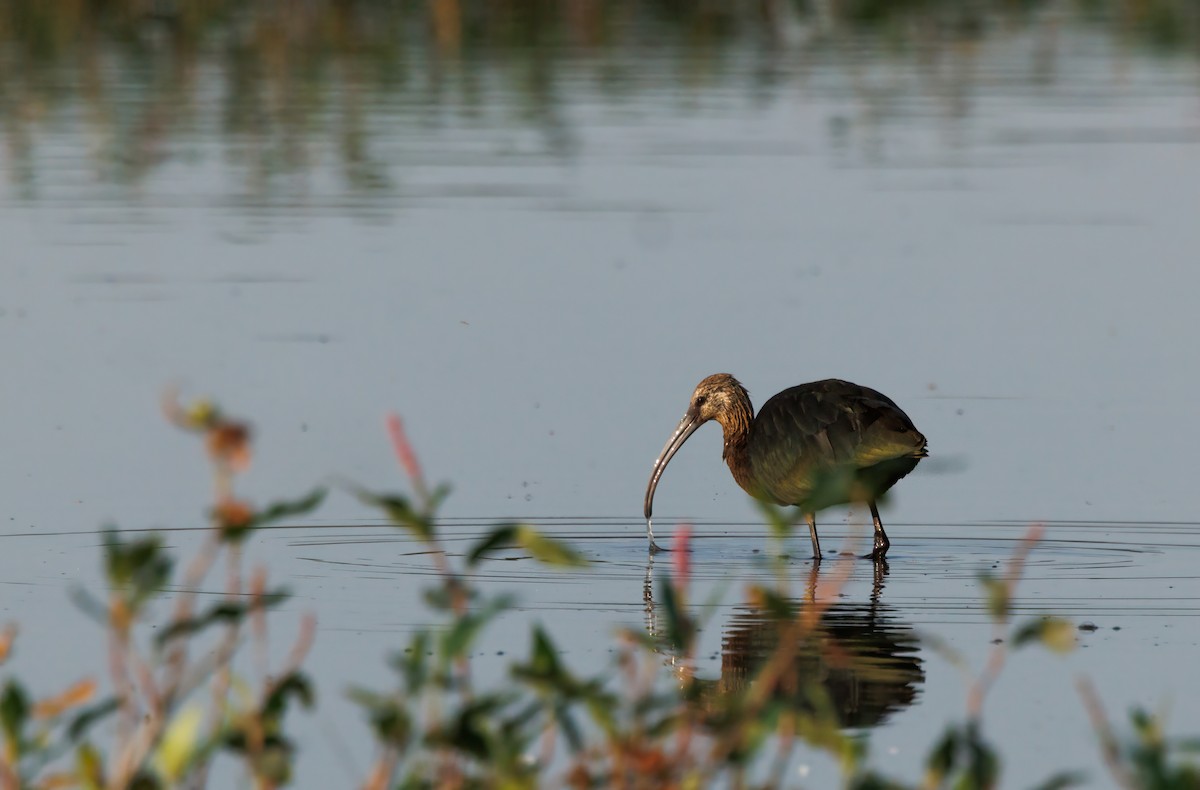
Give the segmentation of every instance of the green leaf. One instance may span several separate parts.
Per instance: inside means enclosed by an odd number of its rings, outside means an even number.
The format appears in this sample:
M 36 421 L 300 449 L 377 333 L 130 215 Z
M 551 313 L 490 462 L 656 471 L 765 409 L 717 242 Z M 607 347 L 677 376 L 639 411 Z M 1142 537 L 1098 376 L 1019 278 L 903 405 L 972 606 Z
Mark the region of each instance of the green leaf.
M 298 671 L 293 671 L 275 683 L 264 702 L 262 715 L 265 721 L 278 723 L 286 712 L 289 698 L 294 698 L 304 709 L 311 709 L 315 701 L 315 690 L 311 682 L 306 675 Z
M 73 742 L 79 740 L 91 726 L 119 709 L 119 700 L 114 697 L 102 701 L 80 711 L 72 719 L 66 730 L 67 737 Z
M 1032 790 L 1061 790 L 1064 788 L 1079 786 L 1086 784 L 1086 775 L 1081 772 L 1061 772 L 1052 776 L 1037 786 Z
M 1154 716 L 1146 712 L 1144 708 L 1138 707 L 1134 707 L 1129 714 L 1131 722 L 1140 738 L 1144 738 L 1153 737 L 1154 732 L 1157 728 Z
M 872 772 L 868 772 L 853 779 L 848 785 L 849 790 L 907 790 L 906 786 L 895 781 L 878 775 Z
M 222 530 L 222 539 L 232 542 L 240 542 L 254 530 L 283 519 L 307 514 L 318 507 L 327 495 L 326 488 L 316 488 L 302 498 L 275 502 L 255 513 L 254 517 L 244 524 Z
M 458 618 L 447 632 L 443 634 L 440 647 L 443 658 L 451 660 L 465 655 L 482 629 L 499 613 L 511 607 L 513 600 L 511 596 L 501 595 L 487 602 L 477 611 L 471 612 Z
M 198 705 L 190 705 L 175 713 L 160 738 L 152 760 L 159 774 L 172 785 L 178 784 L 203 750 L 201 731 L 205 714 L 203 708 Z
M 161 790 L 162 785 L 155 775 L 145 770 L 143 770 L 132 776 L 126 790 Z
M 534 630 L 531 666 L 542 676 L 550 676 L 562 674 L 557 649 L 546 632 L 538 625 Z
M 413 724 L 410 716 L 402 701 L 390 696 L 383 696 L 360 688 L 350 688 L 347 693 L 350 699 L 367 710 L 369 721 L 377 739 L 382 743 L 402 750 L 406 748 L 413 731 Z
M 520 730 L 531 726 L 535 720 L 542 712 L 545 707 L 543 701 L 536 699 L 527 699 L 525 705 L 514 714 L 508 718 L 505 724 L 506 728 L 516 729 Z
M 172 622 L 157 635 L 155 641 L 159 647 L 176 637 L 195 633 L 215 623 L 240 621 L 252 611 L 260 607 L 264 609 L 274 607 L 291 596 L 286 590 L 276 590 L 265 594 L 260 597 L 250 598 L 238 603 L 222 602 L 214 605 L 205 612 L 190 619 Z
M 403 653 L 393 657 L 391 663 L 402 675 L 407 690 L 410 695 L 416 695 L 423 688 L 428 674 L 427 659 L 430 637 L 427 631 L 421 630 L 412 635 L 409 648 Z
M 429 733 L 427 738 L 432 744 L 446 746 L 481 760 L 487 760 L 491 757 L 492 729 L 492 719 L 495 713 L 511 699 L 510 695 L 500 694 L 483 695 L 469 702 L 444 726 Z
M 674 586 L 667 577 L 659 577 L 659 594 L 665 617 L 665 635 L 668 645 L 674 650 L 680 652 L 687 652 L 695 635 L 695 625 L 689 615 L 681 606 L 675 592 Z
M 79 586 L 71 586 L 68 591 L 68 596 L 78 609 L 86 616 L 103 626 L 107 626 L 109 621 L 110 613 L 106 605 L 84 588 Z
M 981 731 L 977 723 L 969 722 L 964 730 L 964 743 L 966 750 L 967 762 L 964 775 L 960 779 L 958 785 L 966 790 L 975 790 L 979 788 L 992 788 L 997 786 L 1000 773 L 1000 761 L 994 750 L 982 737 Z
M 957 728 L 951 725 L 935 745 L 926 760 L 926 769 L 929 780 L 926 785 L 940 786 L 947 775 L 953 769 L 960 742 L 961 736 Z
M 603 680 L 581 680 L 572 675 L 562 663 L 557 649 L 541 627 L 534 627 L 530 662 L 513 666 L 510 671 L 513 677 L 530 684 L 545 696 L 548 704 L 553 705 L 568 700 L 593 700 L 602 704 L 611 705 L 611 696 L 605 691 Z
M 3 729 L 9 744 L 10 753 L 17 754 L 22 750 L 24 743 L 23 731 L 30 712 L 29 698 L 23 686 L 17 680 L 8 680 L 0 694 L 0 725 Z
M 104 786 L 104 778 L 103 759 L 99 751 L 89 743 L 83 743 L 76 750 L 76 759 L 75 763 L 77 776 L 82 780 L 82 786 L 88 790 L 98 790 Z
M 583 736 L 578 726 L 566 705 L 561 703 L 554 706 L 554 716 L 566 739 L 572 753 L 577 754 L 584 748 Z
M 487 553 L 500 547 L 515 543 L 519 526 L 515 524 L 505 524 L 494 529 L 473 547 L 467 557 L 467 567 L 473 567 L 478 564 L 480 560 L 484 559 Z
M 587 695 L 584 700 L 588 712 L 593 720 L 609 738 L 613 738 L 618 732 L 618 704 L 612 695 L 601 693 Z
M 1061 618 L 1045 616 L 1026 622 L 1013 633 L 1012 640 L 1013 647 L 1019 647 L 1030 642 L 1040 642 L 1049 649 L 1059 653 L 1065 653 L 1071 651 L 1076 645 L 1076 630 L 1070 622 Z
M 393 524 L 408 529 L 422 542 L 431 542 L 435 536 L 435 530 L 431 518 L 414 507 L 408 498 L 398 494 L 378 495 L 364 489 L 354 488 L 355 494 L 364 503 L 382 510 Z
M 999 621 L 1008 618 L 1010 608 L 1009 587 L 1004 580 L 995 577 L 986 571 L 979 573 L 979 580 L 985 591 L 989 615 L 995 620 Z
M 429 499 L 427 511 L 431 515 L 436 512 L 452 492 L 453 488 L 451 484 L 444 482 L 435 486 L 428 496 Z
M 579 567 L 589 565 L 588 561 L 580 554 L 563 542 L 543 535 L 528 525 L 521 525 L 517 527 L 515 536 L 518 543 L 536 559 L 545 564 L 566 567 Z
M 514 672 L 518 672 L 531 679 L 545 681 L 555 681 L 564 674 L 558 658 L 557 650 L 549 637 L 541 626 L 535 626 L 532 635 L 531 657 L 529 663 L 521 667 L 514 668 Z
M 110 527 L 105 530 L 106 571 L 111 589 L 126 592 L 131 609 L 136 611 L 145 600 L 163 589 L 170 576 L 173 562 L 163 549 L 160 536 L 152 535 L 125 543 L 121 539 L 116 529 Z
M 261 784 L 268 787 L 279 787 L 290 783 L 292 776 L 292 763 L 293 749 L 290 743 L 284 741 L 268 739 L 262 750 L 251 758 L 251 764 L 256 778 L 267 780 Z

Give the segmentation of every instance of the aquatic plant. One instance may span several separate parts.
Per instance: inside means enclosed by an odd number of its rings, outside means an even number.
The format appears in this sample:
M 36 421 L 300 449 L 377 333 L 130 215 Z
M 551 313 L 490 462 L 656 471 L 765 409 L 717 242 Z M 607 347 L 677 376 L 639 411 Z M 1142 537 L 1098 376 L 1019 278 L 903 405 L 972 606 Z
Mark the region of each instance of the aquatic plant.
M 109 590 L 103 600 L 76 589 L 76 603 L 105 629 L 110 695 L 97 701 L 99 683 L 89 677 L 57 695 L 34 702 L 20 680 L 8 679 L 0 701 L 0 719 L 5 747 L 0 763 L 0 787 L 153 788 L 204 783 L 211 762 L 217 754 L 235 755 L 258 788 L 275 788 L 291 780 L 294 750 L 284 731 L 284 717 L 292 704 L 312 705 L 313 686 L 300 667 L 315 635 L 315 618 L 306 615 L 285 663 L 271 671 L 266 662 L 268 635 L 266 611 L 287 599 L 287 590 L 269 587 L 267 569 L 258 566 L 247 574 L 242 563 L 242 544 L 256 529 L 315 509 L 326 495 L 318 488 L 301 498 L 258 507 L 235 494 L 234 480 L 251 462 L 251 431 L 247 424 L 230 418 L 205 400 L 185 410 L 170 396 L 164 400 L 164 411 L 174 424 L 202 436 L 213 468 L 215 493 L 204 542 L 180 573 L 157 533 L 127 539 L 112 526 L 105 531 L 104 568 Z M 225 591 L 208 607 L 199 606 L 196 593 L 215 567 L 225 564 Z M 248 632 L 257 658 L 257 679 L 234 674 L 234 658 Z M 93 736 L 97 722 L 116 718 L 101 747 Z M 154 604 L 168 603 L 169 615 L 153 629 Z M 14 631 L 8 631 L 1 653 L 7 657 Z M 73 767 L 66 767 L 68 753 L 73 756 Z

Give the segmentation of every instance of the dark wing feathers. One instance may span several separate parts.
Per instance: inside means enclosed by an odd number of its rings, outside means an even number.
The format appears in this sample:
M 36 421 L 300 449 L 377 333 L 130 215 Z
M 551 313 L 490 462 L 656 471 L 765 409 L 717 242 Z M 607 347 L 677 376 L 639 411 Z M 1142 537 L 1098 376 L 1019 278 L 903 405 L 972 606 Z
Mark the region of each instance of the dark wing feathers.
M 903 458 L 917 458 L 925 456 L 925 439 L 902 410 L 888 397 L 872 389 L 836 379 L 831 379 L 792 387 L 780 392 L 765 403 L 752 424 L 749 445 L 751 466 L 757 483 L 780 503 L 797 504 L 807 499 L 822 472 L 833 469 L 859 470 Z

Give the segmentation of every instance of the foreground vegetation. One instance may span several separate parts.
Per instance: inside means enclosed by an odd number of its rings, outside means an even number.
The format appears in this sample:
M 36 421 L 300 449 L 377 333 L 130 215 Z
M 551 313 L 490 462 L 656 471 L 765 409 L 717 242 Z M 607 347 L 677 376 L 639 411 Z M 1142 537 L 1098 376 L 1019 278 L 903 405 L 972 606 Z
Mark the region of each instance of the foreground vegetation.
M 1001 575 L 980 577 L 998 635 L 988 661 L 969 682 L 963 721 L 951 723 L 930 746 L 924 776 L 916 786 L 871 771 L 867 736 L 847 730 L 831 692 L 798 659 L 810 645 L 822 651 L 822 619 L 836 595 L 792 597 L 786 572 L 773 584 L 750 588 L 747 601 L 771 626 L 769 647 L 743 684 L 715 686 L 692 673 L 698 623 L 689 601 L 688 531 L 678 531 L 671 573 L 660 576 L 652 591 L 655 628 L 620 632 L 617 659 L 605 675 L 581 678 L 562 662 L 551 633 L 534 627 L 527 656 L 510 666 L 510 683 L 482 689 L 472 679 L 471 652 L 481 633 L 513 604 L 509 595 L 488 597 L 470 584 L 470 571 L 496 551 L 516 545 L 547 565 L 583 565 L 584 559 L 568 546 L 515 522 L 496 525 L 460 556 L 442 547 L 436 516 L 449 488 L 428 485 L 398 418 L 390 419 L 388 431 L 411 490 L 403 494 L 351 490 L 428 547 L 438 577 L 424 597 L 442 624 L 413 634 L 409 644 L 390 661 L 398 679 L 395 690 L 351 689 L 378 747 L 374 764 L 364 768 L 363 790 L 397 787 L 780 787 L 796 753 L 822 751 L 838 761 L 846 788 L 988 788 L 1000 785 L 1003 761 L 986 739 L 983 713 L 987 694 L 1012 650 L 1034 643 L 1065 652 L 1074 644 L 1074 626 L 1053 616 L 1012 623 L 1010 610 L 1026 558 L 1041 534 L 1032 528 Z M 242 550 L 258 528 L 311 512 L 325 496 L 319 488 L 295 500 L 256 508 L 234 485 L 251 460 L 251 429 L 205 401 L 185 409 L 169 398 L 165 411 L 173 423 L 200 436 L 214 467 L 215 493 L 207 536 L 198 552 L 180 566 L 156 535 L 128 539 L 110 529 L 103 559 L 109 586 L 103 597 L 79 596 L 79 605 L 102 626 L 106 684 L 85 680 L 45 697 L 37 697 L 16 677 L 7 678 L 0 693 L 0 788 L 153 788 L 206 786 L 217 760 L 239 761 L 249 784 L 262 790 L 304 781 L 292 772 L 296 754 L 287 727 L 291 708 L 313 706 L 315 681 L 303 671 L 304 658 L 317 635 L 314 619 L 306 617 L 282 665 L 267 667 L 268 611 L 287 595 L 269 584 L 267 568 L 244 569 Z M 1080 693 L 1096 727 L 1099 754 L 1111 779 L 1126 788 L 1200 788 L 1200 768 L 1180 755 L 1198 744 L 1168 741 L 1155 717 L 1134 710 L 1129 741 L 1116 737 L 1093 690 L 1083 683 Z M 224 595 L 202 607 L 195 591 L 224 565 Z M 763 512 L 775 536 L 785 537 L 793 526 L 784 513 L 769 508 Z M 1084 775 L 1064 773 L 1045 780 L 1043 789 L 1083 783 Z M 11 625 L 0 639 L 0 659 L 8 657 L 17 631 Z M 833 585 L 845 582 L 849 565 L 834 569 Z M 248 650 L 255 659 L 248 673 L 237 657 Z M 321 678 L 321 686 L 341 687 L 344 678 Z

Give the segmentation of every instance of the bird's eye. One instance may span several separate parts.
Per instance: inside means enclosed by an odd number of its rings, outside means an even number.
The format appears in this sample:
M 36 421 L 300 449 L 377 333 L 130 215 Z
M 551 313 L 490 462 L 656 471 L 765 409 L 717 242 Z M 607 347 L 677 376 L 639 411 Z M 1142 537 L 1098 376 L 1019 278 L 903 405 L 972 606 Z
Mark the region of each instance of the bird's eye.
M 706 403 L 707 399 L 707 395 L 698 395 L 695 400 L 695 405 L 698 407 L 702 406 Z

